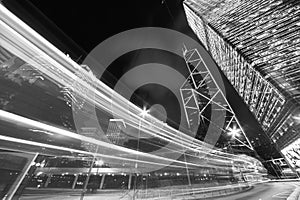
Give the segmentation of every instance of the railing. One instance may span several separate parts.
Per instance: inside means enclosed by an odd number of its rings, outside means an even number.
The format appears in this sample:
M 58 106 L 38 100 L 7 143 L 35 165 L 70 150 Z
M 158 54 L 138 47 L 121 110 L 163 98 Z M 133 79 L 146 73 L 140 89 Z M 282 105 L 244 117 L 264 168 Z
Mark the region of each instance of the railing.
M 179 188 L 159 189 L 155 189 L 139 190 L 136 196 L 136 199 L 193 199 L 204 198 L 220 196 L 227 195 L 239 192 L 251 188 L 251 185 L 247 183 L 241 183 L 237 184 L 229 185 L 213 187 L 199 188 Z

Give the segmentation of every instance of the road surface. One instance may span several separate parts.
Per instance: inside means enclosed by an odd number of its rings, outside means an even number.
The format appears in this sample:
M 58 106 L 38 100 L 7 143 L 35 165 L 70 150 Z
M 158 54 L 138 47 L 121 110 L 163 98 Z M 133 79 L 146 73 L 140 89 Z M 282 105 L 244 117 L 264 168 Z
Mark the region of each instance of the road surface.
M 271 182 L 267 183 L 263 183 L 257 184 L 251 189 L 247 191 L 232 195 L 215 198 L 208 198 L 211 200 L 282 200 L 287 199 L 288 196 L 294 191 L 296 187 L 300 187 L 300 182 Z M 77 194 L 72 194 L 72 192 L 61 192 L 63 193 L 49 194 L 43 194 L 27 195 L 20 198 L 22 200 L 59 200 L 63 199 L 66 200 L 79 200 L 80 196 L 78 192 Z M 103 191 L 103 193 L 89 194 L 84 197 L 84 200 L 116 200 L 121 199 L 125 200 L 130 199 L 130 194 L 125 196 L 121 198 L 124 194 L 124 192 L 115 192 Z
M 254 185 L 254 188 L 248 191 L 224 197 L 218 198 L 212 198 L 215 200 L 282 200 L 287 199 L 288 196 L 294 191 L 296 187 L 300 187 L 300 182 L 271 182 L 267 183 L 263 183 Z

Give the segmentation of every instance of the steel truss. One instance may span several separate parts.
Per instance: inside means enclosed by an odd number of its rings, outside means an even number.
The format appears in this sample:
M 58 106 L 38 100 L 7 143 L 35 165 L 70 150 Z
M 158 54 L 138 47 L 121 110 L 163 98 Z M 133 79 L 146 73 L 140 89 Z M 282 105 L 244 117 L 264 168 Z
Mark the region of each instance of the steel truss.
M 200 55 L 197 49 L 188 50 L 184 45 L 183 54 L 189 73 L 188 77 L 181 87 L 180 91 L 187 121 L 189 127 L 191 131 L 197 131 L 199 127 L 207 125 L 207 123 L 216 127 L 225 133 L 229 133 L 233 131 L 237 131 L 242 134 L 242 135 L 245 140 L 244 142 L 243 139 L 233 135 L 234 139 L 243 145 L 252 150 L 254 150 L 242 127 L 237 119 L 235 114 L 222 91 L 218 85 L 204 61 Z M 215 117 L 207 117 L 206 112 L 214 113 Z M 223 121 L 218 118 L 223 117 Z M 220 121 L 225 122 L 220 125 Z

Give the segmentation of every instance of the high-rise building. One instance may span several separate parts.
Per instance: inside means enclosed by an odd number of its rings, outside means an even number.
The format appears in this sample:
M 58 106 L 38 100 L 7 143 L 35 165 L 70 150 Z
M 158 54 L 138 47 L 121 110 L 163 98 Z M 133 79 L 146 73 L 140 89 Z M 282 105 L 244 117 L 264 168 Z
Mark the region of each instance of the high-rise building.
M 277 145 L 280 150 L 283 150 L 297 140 L 300 136 L 299 132 L 300 128 L 300 111 L 298 108 L 300 104 L 300 70 L 299 66 L 300 62 L 300 2 L 297 0 L 184 0 L 184 7 L 189 25 L 193 30 L 228 79 L 242 98 L 267 134 Z

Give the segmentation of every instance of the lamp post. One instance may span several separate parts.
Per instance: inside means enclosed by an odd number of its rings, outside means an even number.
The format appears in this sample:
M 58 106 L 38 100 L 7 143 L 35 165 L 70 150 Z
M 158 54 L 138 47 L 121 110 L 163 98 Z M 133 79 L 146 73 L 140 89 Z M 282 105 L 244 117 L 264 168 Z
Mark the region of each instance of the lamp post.
M 137 149 L 138 152 L 139 148 L 139 143 L 141 131 L 140 128 L 141 130 L 141 123 L 143 118 L 144 120 L 145 116 L 147 116 L 149 114 L 150 110 L 147 110 L 146 107 L 143 107 L 143 109 L 141 113 L 140 112 L 140 116 L 143 117 L 139 119 L 138 134 Z M 137 168 L 137 163 L 136 161 L 135 168 Z M 138 159 L 138 156 L 137 157 Z
M 248 145 L 246 144 L 238 138 L 241 134 L 239 134 L 243 131 L 239 129 L 235 126 L 232 128 L 228 128 L 228 136 L 229 134 L 232 138 L 233 139 L 237 140 L 240 143 L 244 146 L 245 146 L 251 150 L 253 151 L 254 149 L 251 144 L 247 137 L 244 135 L 245 138 L 248 144 Z
M 139 143 L 141 131 L 140 128 L 141 130 L 141 125 L 142 119 L 143 119 L 149 114 L 150 110 L 147 110 L 145 106 L 144 105 L 142 112 L 141 110 L 140 116 L 143 117 L 139 119 L 138 134 L 137 149 L 136 149 L 138 152 L 139 148 Z M 136 170 L 135 182 L 134 186 L 133 199 L 137 199 L 134 197 L 136 197 L 136 193 L 135 189 L 136 191 L 137 181 L 137 172 L 138 164 L 137 162 L 138 158 L 138 154 L 136 157 L 135 170 L 136 168 L 135 172 Z

